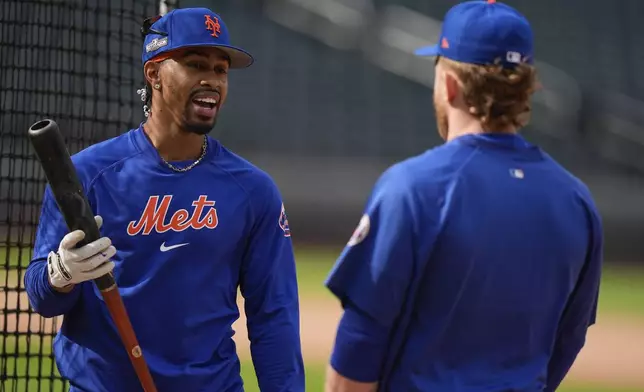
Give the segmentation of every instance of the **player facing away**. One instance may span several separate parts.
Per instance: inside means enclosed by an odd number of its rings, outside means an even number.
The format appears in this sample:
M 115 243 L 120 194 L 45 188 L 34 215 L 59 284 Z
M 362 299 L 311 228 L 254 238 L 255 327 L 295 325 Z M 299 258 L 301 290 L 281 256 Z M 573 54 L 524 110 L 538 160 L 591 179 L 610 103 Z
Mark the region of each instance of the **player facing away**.
M 31 306 L 44 317 L 64 316 L 63 324 L 54 341 L 53 349 L 60 374 L 71 382 L 71 391 L 112 392 L 141 391 L 141 387 L 101 296 L 91 279 L 112 271 L 159 392 L 194 391 L 240 392 L 243 388 L 232 325 L 240 317 L 236 301 L 238 287 L 243 294 L 252 359 L 262 392 L 304 391 L 304 376 L 300 337 L 298 291 L 290 229 L 280 193 L 271 177 L 208 136 L 227 97 L 229 69 L 249 67 L 254 59 L 245 51 L 230 44 L 228 29 L 219 15 L 205 8 L 178 9 L 144 23 L 143 68 L 146 81 L 146 122 L 124 134 L 94 145 L 74 155 L 73 160 L 101 230 L 102 238 L 78 249 L 73 248 L 83 236 L 83 232 L 69 232 L 48 187 L 45 193 L 33 257 L 24 279 Z
M 446 143 L 388 167 L 375 184 L 359 224 L 326 281 L 327 288 L 340 300 L 344 310 L 337 331 L 326 380 L 326 392 L 400 391 L 515 392 L 553 391 L 559 386 L 585 342 L 587 328 L 595 322 L 602 258 L 603 236 L 600 218 L 588 188 L 541 149 L 517 134 L 528 122 L 531 96 L 537 85 L 533 60 L 533 35 L 528 20 L 510 6 L 492 1 L 468 1 L 454 6 L 446 15 L 437 47 L 418 49 L 418 55 L 436 56 L 434 98 L 439 134 Z

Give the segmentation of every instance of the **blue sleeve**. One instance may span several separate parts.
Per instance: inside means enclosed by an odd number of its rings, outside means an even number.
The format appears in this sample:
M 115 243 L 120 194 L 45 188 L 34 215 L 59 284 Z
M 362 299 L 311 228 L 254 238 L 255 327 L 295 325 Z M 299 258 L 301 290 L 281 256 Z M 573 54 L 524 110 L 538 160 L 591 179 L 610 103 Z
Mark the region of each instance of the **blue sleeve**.
M 409 294 L 416 267 L 416 237 L 417 229 L 415 220 L 413 194 L 404 184 L 404 175 L 395 172 L 388 171 L 376 183 L 359 224 L 345 247 L 326 281 L 326 286 L 340 301 L 345 310 L 349 304 L 370 319 L 375 324 L 373 328 L 382 329 L 388 333 L 377 334 L 380 340 L 387 338 L 402 310 Z M 376 367 L 384 358 L 369 358 Z M 340 325 L 337 334 L 341 336 L 345 335 L 344 325 Z M 384 343 L 371 340 L 370 344 L 380 346 Z M 343 362 L 340 352 L 335 359 L 339 363 Z M 367 362 L 366 355 L 354 354 L 354 359 L 360 356 Z M 381 369 L 373 369 L 366 375 L 371 375 Z
M 275 185 L 271 184 L 268 194 L 252 196 L 259 201 L 255 205 L 255 219 L 243 264 L 240 282 L 240 289 L 245 301 L 245 310 L 252 357 L 260 390 L 267 392 L 290 391 L 296 392 L 304 391 L 304 369 L 301 351 L 298 290 L 296 268 L 288 221 L 280 195 Z
M 571 295 L 559 325 L 557 337 L 548 367 L 548 380 L 545 392 L 556 391 L 562 381 L 570 369 L 578 354 L 585 344 L 587 329 L 596 322 L 596 318 L 603 259 L 603 232 L 602 225 L 598 212 L 594 209 L 591 213 L 591 244 L 586 262 L 580 274 L 575 288 Z
M 335 371 L 347 378 L 354 381 L 367 383 L 378 382 L 387 348 L 388 330 L 377 323 L 370 317 L 348 302 L 339 324 L 333 350 L 331 355 L 330 364 Z
M 49 186 L 45 190 L 35 241 L 33 257 L 25 273 L 24 282 L 30 304 L 34 311 L 44 317 L 52 317 L 65 314 L 76 304 L 80 294 L 80 288 L 77 284 L 70 293 L 61 293 L 53 290 L 48 280 L 47 257 L 50 251 L 56 251 L 63 236 L 68 233 L 68 228 L 62 216 L 54 199 Z
M 338 259 L 326 281 L 326 286 L 344 304 L 347 300 L 384 327 L 391 327 L 404 301 L 408 287 L 411 282 L 415 265 L 415 236 L 416 230 L 413 209 L 412 194 L 398 181 L 390 181 L 391 175 L 382 176 L 375 186 L 359 224 Z

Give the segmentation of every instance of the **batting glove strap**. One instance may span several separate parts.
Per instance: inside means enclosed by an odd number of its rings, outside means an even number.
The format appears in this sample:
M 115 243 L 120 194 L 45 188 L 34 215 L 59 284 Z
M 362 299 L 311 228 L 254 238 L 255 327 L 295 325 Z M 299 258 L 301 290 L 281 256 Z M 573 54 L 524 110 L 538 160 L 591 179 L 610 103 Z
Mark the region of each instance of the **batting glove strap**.
M 59 253 L 52 251 L 48 255 L 48 270 L 50 283 L 54 286 L 58 288 L 64 288 L 71 285 L 72 276 L 67 268 L 63 263 Z

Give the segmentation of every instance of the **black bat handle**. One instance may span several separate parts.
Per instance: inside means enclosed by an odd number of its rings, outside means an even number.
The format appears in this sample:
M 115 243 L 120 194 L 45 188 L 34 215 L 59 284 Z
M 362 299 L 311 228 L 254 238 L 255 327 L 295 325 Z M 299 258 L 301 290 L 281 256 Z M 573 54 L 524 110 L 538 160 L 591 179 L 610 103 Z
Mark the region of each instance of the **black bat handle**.
M 83 246 L 100 238 L 101 235 L 88 200 L 85 194 L 70 156 L 56 122 L 52 120 L 46 119 L 33 124 L 28 131 L 29 137 L 39 160 L 59 209 L 70 231 L 81 230 L 85 233 L 85 238 L 77 244 L 77 248 Z M 95 282 L 100 291 L 110 290 L 116 285 L 111 273 L 95 279 Z

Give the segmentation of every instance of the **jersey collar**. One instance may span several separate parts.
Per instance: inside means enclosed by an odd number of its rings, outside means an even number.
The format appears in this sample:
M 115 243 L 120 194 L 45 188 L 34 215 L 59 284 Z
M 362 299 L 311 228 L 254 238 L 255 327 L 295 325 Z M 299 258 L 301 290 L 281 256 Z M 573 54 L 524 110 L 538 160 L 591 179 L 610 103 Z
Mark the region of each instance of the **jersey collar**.
M 522 136 L 518 134 L 498 133 L 481 133 L 479 134 L 469 134 L 457 137 L 451 141 L 453 142 L 467 144 L 475 147 L 500 150 L 520 152 L 524 154 L 526 159 L 533 159 L 538 160 L 544 158 L 541 149 L 537 146 L 529 142 Z
M 141 123 L 137 129 L 133 133 L 133 140 L 136 146 L 144 153 L 148 156 L 152 157 L 164 171 L 176 173 L 164 164 L 158 152 L 146 134 L 143 128 L 145 123 Z M 219 143 L 214 139 L 208 136 L 208 144 L 206 154 L 202 163 L 211 159 L 217 155 L 219 148 Z M 175 166 L 180 167 L 184 167 L 192 164 L 195 160 L 188 160 L 184 161 L 176 161 L 170 162 Z

